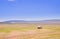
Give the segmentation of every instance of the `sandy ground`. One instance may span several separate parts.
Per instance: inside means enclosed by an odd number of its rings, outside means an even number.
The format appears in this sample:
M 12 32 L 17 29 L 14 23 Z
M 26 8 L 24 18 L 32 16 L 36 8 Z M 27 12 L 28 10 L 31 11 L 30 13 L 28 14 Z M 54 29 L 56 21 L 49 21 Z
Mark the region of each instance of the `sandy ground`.
M 14 30 L 15 31 L 11 31 L 11 32 L 7 34 L 2 32 L 0 34 L 1 39 L 20 39 L 21 36 L 32 35 L 32 34 L 36 34 L 36 32 L 32 30 L 25 32 L 21 32 Z
M 16 30 L 12 31 L 11 32 L 6 34 L 7 33 L 1 32 L 0 35 L 0 39 L 37 39 L 41 38 L 41 39 L 45 37 L 50 37 L 48 35 L 52 34 L 56 35 L 54 34 L 60 34 L 60 32 L 55 32 L 51 30 L 46 29 L 43 29 L 39 30 L 31 30 L 23 32 L 17 31 Z M 54 38 L 48 38 L 51 39 L 59 39 L 56 37 L 57 38 L 52 37 Z

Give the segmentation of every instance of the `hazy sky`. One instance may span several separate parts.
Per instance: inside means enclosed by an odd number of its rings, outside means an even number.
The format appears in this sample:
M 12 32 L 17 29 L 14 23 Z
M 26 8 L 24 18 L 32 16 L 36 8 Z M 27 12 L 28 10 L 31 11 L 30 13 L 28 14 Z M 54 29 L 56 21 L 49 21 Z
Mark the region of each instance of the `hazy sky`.
M 52 19 L 60 19 L 60 0 L 0 0 L 0 21 L 13 19 L 17 19 L 30 20 L 39 20 Z

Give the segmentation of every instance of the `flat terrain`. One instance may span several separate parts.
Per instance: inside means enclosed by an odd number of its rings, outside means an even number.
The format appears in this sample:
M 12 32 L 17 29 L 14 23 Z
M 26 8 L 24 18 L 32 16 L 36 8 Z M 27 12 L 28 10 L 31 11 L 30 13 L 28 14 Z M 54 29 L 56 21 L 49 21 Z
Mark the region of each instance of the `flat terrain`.
M 44 28 L 40 29 L 37 29 L 37 25 L 40 25 L 38 24 L 0 24 L 0 39 L 60 39 L 60 25 L 58 24 L 45 24 L 47 25 L 43 24 L 45 25 L 41 24 L 41 26 Z

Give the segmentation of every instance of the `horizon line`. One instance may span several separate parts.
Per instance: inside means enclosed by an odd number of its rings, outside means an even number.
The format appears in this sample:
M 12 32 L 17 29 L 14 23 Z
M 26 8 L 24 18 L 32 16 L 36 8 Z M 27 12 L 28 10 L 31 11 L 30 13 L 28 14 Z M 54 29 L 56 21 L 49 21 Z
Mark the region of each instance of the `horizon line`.
M 57 20 L 55 19 L 38 19 L 36 20 L 32 19 L 34 20 L 30 19 L 31 20 L 25 19 L 10 19 L 6 20 L 0 20 L 0 22 L 8 21 L 13 20 L 18 20 L 29 21 L 37 21 L 48 20 Z

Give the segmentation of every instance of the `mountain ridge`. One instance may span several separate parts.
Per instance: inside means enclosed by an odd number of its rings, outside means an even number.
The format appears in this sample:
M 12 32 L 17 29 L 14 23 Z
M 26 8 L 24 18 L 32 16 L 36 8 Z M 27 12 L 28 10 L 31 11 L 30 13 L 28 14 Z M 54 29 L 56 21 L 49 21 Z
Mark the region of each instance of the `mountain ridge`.
M 60 19 L 53 19 L 49 20 L 44 20 L 36 21 L 32 21 L 20 20 L 10 20 L 2 22 L 0 22 L 0 24 L 9 23 L 60 23 Z

